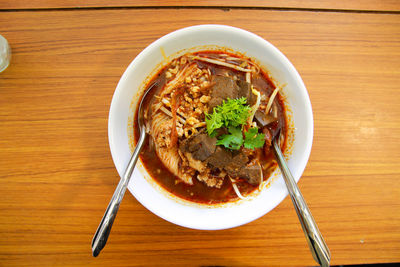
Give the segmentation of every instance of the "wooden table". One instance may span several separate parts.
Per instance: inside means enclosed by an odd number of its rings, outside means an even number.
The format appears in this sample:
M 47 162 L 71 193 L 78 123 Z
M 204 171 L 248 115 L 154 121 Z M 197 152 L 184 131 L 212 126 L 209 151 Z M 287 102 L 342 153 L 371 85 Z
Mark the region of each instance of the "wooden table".
M 14 1 L 0 0 L 0 33 L 7 38 L 12 48 L 12 62 L 8 69 L 0 74 L 0 266 L 96 265 L 101 266 L 143 265 L 160 266 L 294 266 L 315 265 L 308 248 L 291 202 L 288 197 L 274 210 L 258 220 L 237 228 L 219 231 L 198 231 L 179 227 L 163 220 L 148 211 L 128 192 L 125 196 L 106 247 L 98 258 L 91 257 L 91 240 L 119 178 L 112 161 L 107 140 L 107 120 L 110 102 L 117 83 L 124 70 L 137 54 L 154 40 L 172 31 L 186 26 L 209 23 L 232 25 L 254 32 L 278 47 L 292 62 L 300 73 L 309 92 L 314 113 L 315 131 L 311 157 L 299 185 L 330 248 L 333 265 L 400 262 L 400 5 L 398 1 L 276 1 L 229 1 L 194 1 L 183 7 L 180 1 L 146 1 L 134 3 L 127 1 L 89 1 L 83 4 L 73 0 L 56 2 L 19 0 Z

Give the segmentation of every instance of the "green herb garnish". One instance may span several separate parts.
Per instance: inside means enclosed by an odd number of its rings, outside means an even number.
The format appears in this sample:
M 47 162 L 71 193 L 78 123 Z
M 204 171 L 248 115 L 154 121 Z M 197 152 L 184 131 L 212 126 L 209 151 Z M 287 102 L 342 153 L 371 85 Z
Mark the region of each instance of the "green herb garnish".
M 265 140 L 265 135 L 263 134 L 259 134 L 258 132 L 258 128 L 252 127 L 254 128 L 250 128 L 245 134 L 244 147 L 250 149 L 260 148 L 264 146 Z
M 232 126 L 228 128 L 229 134 L 219 136 L 216 144 L 218 145 L 222 145 L 227 148 L 229 149 L 236 150 L 240 149 L 243 143 L 243 135 L 241 129 L 238 127 L 232 127 Z
M 238 99 L 229 99 L 229 98 L 220 105 L 214 108 L 211 114 L 206 113 L 206 119 L 207 131 L 210 136 L 215 136 L 218 129 L 225 127 L 228 129 L 229 134 L 218 136 L 217 145 L 222 145 L 228 149 L 239 150 L 242 145 L 246 148 L 253 149 L 262 147 L 264 144 L 264 134 L 258 134 L 258 127 L 250 128 L 248 132 L 245 133 L 245 138 L 244 140 L 242 130 L 244 125 L 245 125 L 250 114 L 251 109 L 247 104 L 247 98 L 243 97 Z
M 236 127 L 240 126 L 241 127 L 246 123 L 247 119 L 250 115 L 251 108 L 246 104 L 247 101 L 245 97 L 237 99 L 231 99 L 229 98 L 220 105 L 214 108 L 212 114 L 206 113 L 206 121 L 208 134 L 211 136 L 215 136 L 215 130 L 216 130 L 222 127 L 226 127 L 228 128 L 232 126 Z

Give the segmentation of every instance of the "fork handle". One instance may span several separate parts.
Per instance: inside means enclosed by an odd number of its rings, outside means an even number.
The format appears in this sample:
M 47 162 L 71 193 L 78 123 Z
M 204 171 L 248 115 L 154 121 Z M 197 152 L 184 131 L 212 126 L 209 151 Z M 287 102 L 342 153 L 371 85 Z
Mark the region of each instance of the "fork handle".
M 109 235 L 115 218 L 129 182 L 134 169 L 141 150 L 143 146 L 146 137 L 146 133 L 143 129 L 140 134 L 140 137 L 126 169 L 124 175 L 120 180 L 116 189 L 111 199 L 103 217 L 92 240 L 92 253 L 94 257 L 97 257 L 106 244 Z
M 294 205 L 297 214 L 306 237 L 309 247 L 316 262 L 323 266 L 329 266 L 331 255 L 329 249 L 326 244 L 309 209 L 293 177 L 288 167 L 278 144 L 275 137 L 273 144 L 273 150 L 284 178 L 290 196 Z

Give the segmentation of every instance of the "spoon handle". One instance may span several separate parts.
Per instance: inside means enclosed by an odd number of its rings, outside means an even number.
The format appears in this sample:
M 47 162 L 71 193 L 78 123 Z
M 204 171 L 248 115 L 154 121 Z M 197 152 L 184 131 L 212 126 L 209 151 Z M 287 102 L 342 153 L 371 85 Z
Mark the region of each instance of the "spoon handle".
M 140 134 L 138 142 L 126 169 L 124 175 L 120 180 L 116 189 L 111 199 L 103 217 L 92 240 L 92 253 L 94 257 L 97 257 L 106 244 L 109 235 L 115 218 L 129 182 L 137 161 L 140 152 L 143 146 L 146 136 L 144 129 Z
M 285 160 L 278 144 L 275 137 L 273 144 L 273 149 L 279 166 L 281 170 L 290 196 L 295 207 L 295 209 L 306 237 L 309 247 L 316 262 L 317 262 L 322 266 L 329 266 L 331 255 L 329 250 L 306 203 L 290 171 Z

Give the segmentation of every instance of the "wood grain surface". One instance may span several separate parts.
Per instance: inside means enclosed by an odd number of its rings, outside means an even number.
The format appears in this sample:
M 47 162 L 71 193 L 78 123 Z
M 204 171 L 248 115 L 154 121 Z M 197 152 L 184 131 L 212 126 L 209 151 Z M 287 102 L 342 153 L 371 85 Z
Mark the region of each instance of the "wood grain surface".
M 229 24 L 254 32 L 274 44 L 290 59 L 301 75 L 309 92 L 314 114 L 315 131 L 311 157 L 299 185 L 332 253 L 332 264 L 349 264 L 399 262 L 400 256 L 400 15 L 326 12 L 196 9 L 119 9 L 112 10 L 34 11 L 0 12 L 0 33 L 8 39 L 12 48 L 12 63 L 6 71 L 0 74 L 0 266 L 125 266 L 306 266 L 315 265 L 307 246 L 302 230 L 289 197 L 268 214 L 244 226 L 220 231 L 197 231 L 176 226 L 150 213 L 128 192 L 122 203 L 107 245 L 98 259 L 91 256 L 91 240 L 119 178 L 109 152 L 107 134 L 107 119 L 110 102 L 118 80 L 130 62 L 146 46 L 163 35 L 181 27 L 205 23 Z
M 41 0 L 0 0 L 0 9 L 29 9 L 68 8 L 85 8 L 92 7 L 96 8 L 109 7 L 176 7 L 184 6 L 197 7 L 235 7 L 278 8 L 301 9 L 315 9 L 330 10 L 334 9 L 341 10 L 352 10 L 383 11 L 400 11 L 400 2 L 397 0 L 359 0 L 355 1 L 341 0 L 281 0 L 277 1 L 267 0 L 248 0 L 244 1 L 240 0 L 196 0 L 192 1 L 170 0 L 144 0 L 140 1 L 124 0 L 116 0 L 112 1 L 104 0 L 90 0 L 86 1 L 70 0 L 55 1 Z

